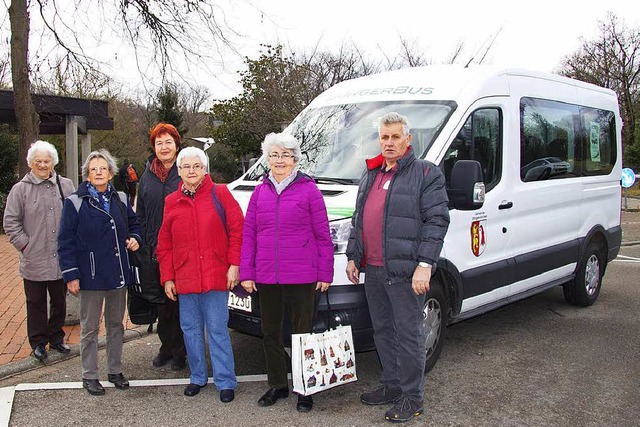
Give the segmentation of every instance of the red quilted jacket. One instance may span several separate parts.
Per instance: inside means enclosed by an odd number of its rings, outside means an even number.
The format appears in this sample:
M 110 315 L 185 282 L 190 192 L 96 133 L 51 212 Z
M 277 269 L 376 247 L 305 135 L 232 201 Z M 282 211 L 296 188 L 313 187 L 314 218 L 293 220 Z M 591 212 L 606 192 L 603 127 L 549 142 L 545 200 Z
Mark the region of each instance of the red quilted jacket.
M 178 294 L 203 293 L 213 290 L 220 291 L 226 290 L 226 275 L 230 265 L 239 265 L 244 219 L 241 208 L 225 185 L 216 185 L 216 194 L 225 212 L 228 232 L 227 236 L 221 219 L 214 206 L 212 196 L 213 183 L 209 175 L 205 175 L 202 185 L 197 189 L 194 200 L 182 193 L 182 182 L 176 192 L 171 193 L 165 200 L 163 220 L 158 236 L 157 257 L 160 265 L 161 283 L 174 280 Z

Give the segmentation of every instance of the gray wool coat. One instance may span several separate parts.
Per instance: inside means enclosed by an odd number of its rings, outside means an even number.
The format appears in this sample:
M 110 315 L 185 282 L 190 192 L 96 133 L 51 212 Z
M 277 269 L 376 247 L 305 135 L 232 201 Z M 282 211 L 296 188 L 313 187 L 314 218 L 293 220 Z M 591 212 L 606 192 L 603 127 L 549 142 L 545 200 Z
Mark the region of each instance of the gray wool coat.
M 57 241 L 63 203 L 56 179 L 56 172 L 47 180 L 40 180 L 30 171 L 17 183 L 13 186 L 8 196 L 4 214 L 3 223 L 5 233 L 10 237 L 10 241 L 19 252 L 19 268 L 21 276 L 25 279 L 33 281 L 45 281 L 62 279 L 57 257 Z M 59 176 L 60 184 L 64 198 L 75 191 L 73 183 L 70 179 Z

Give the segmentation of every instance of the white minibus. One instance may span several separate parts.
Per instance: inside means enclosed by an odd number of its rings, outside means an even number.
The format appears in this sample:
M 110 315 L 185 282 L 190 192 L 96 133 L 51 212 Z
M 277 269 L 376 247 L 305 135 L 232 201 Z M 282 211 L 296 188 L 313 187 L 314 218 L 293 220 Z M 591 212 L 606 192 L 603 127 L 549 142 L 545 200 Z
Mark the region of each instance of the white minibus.
M 287 128 L 302 144 L 301 170 L 314 177 L 325 198 L 335 250 L 335 275 L 329 294 L 334 315 L 340 323 L 352 325 L 357 350 L 373 349 L 372 331 L 363 286 L 350 284 L 345 273 L 347 259 L 344 253 L 351 225 L 358 183 L 365 169 L 365 159 L 379 155 L 378 118 L 394 110 L 409 118 L 415 154 L 438 165 L 445 175 L 449 192 L 451 222 L 423 312 L 426 333 L 427 372 L 435 364 L 441 351 L 446 326 L 560 285 L 568 303 L 586 307 L 596 302 L 608 262 L 616 257 L 621 243 L 620 213 L 621 199 L 621 121 L 617 99 L 614 91 L 556 75 L 524 70 L 489 67 L 428 66 L 387 72 L 342 82 L 319 95 Z M 230 328 L 260 336 L 260 308 L 255 293 L 246 299 L 230 296 Z M 244 176 L 228 185 L 243 208 L 266 170 L 266 159 L 262 158 Z M 318 315 L 319 330 L 326 326 L 326 316 Z M 326 309 L 320 298 L 320 312 Z

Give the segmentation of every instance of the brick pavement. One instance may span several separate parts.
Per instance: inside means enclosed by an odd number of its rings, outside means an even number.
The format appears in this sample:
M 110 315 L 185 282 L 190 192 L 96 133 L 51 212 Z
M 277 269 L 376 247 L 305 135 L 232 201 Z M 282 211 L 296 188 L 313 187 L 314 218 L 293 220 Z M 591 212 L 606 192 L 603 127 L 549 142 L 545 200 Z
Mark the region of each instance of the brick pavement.
M 26 325 L 26 304 L 22 279 L 19 274 L 18 262 L 18 253 L 10 243 L 7 235 L 0 235 L 0 365 L 30 357 L 31 349 L 27 338 Z M 70 345 L 79 344 L 80 336 L 80 324 L 64 326 L 65 334 L 65 342 Z M 130 323 L 126 313 L 124 324 L 126 329 L 135 329 L 137 326 Z M 100 335 L 104 335 L 105 331 L 103 322 L 101 322 Z

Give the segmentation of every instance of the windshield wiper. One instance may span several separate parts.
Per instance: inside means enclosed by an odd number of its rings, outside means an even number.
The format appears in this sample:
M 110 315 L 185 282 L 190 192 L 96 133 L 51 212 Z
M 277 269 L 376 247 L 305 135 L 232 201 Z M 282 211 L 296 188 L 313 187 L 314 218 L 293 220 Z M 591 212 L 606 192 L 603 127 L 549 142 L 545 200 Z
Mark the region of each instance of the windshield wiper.
M 357 181 L 353 179 L 342 178 L 324 177 L 314 177 L 315 182 L 318 183 L 333 183 L 347 185 L 352 185 L 357 183 Z

